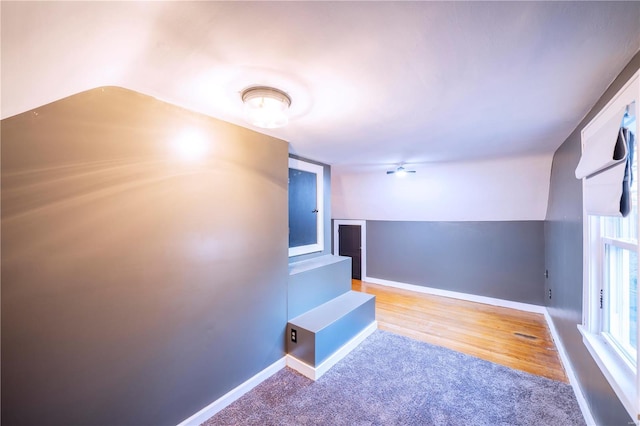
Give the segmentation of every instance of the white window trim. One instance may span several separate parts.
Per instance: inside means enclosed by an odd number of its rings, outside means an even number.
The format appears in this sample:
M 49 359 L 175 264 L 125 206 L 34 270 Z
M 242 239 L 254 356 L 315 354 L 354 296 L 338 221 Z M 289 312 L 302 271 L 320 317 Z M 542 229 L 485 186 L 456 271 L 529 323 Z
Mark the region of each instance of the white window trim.
M 333 237 L 333 254 L 337 256 L 339 253 L 339 233 L 338 233 L 340 225 L 357 225 L 361 227 L 361 279 L 365 282 L 367 269 L 366 266 L 366 220 L 354 220 L 334 219 L 333 226 L 334 224 Z
M 637 385 L 635 381 L 636 376 L 633 371 L 629 366 L 602 335 L 587 331 L 584 326 L 578 325 L 579 330 L 582 334 L 585 345 L 599 367 L 626 409 L 631 417 L 637 421 L 640 417 L 637 411 L 638 403 Z
M 300 159 L 289 158 L 288 167 L 293 169 L 305 171 L 316 174 L 316 204 L 318 212 L 316 216 L 317 243 L 298 247 L 289 248 L 289 257 L 291 257 L 318 252 L 322 252 L 324 248 L 324 170 L 323 166 L 315 164 Z
M 623 405 L 635 422 L 640 421 L 640 361 L 640 355 L 636 357 L 636 366 L 631 365 L 612 345 L 604 334 L 600 332 L 602 317 L 599 302 L 601 281 L 603 280 L 604 263 L 604 242 L 617 246 L 622 246 L 640 253 L 638 244 L 632 244 L 616 239 L 602 239 L 590 226 L 590 220 L 583 205 L 583 323 L 578 328 L 583 337 L 585 345 Z M 603 122 L 623 106 L 636 100 L 636 105 L 640 105 L 640 70 L 620 90 L 588 125 L 581 132 L 582 141 L 599 129 Z M 583 193 L 586 179 L 582 179 Z M 596 262 L 589 261 L 595 255 Z M 640 326 L 637 339 L 640 341 Z M 640 306 L 640 291 L 638 295 Z

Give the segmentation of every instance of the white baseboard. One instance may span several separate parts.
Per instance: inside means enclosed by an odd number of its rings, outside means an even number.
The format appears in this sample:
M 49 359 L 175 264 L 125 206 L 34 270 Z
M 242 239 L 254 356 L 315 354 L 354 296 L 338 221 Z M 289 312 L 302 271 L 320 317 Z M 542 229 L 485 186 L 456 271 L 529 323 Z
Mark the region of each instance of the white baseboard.
M 286 362 L 287 366 L 297 371 L 312 380 L 317 380 L 338 362 L 342 359 L 377 329 L 377 321 L 374 321 L 362 331 L 339 349 L 317 367 L 313 367 L 305 363 L 290 355 L 286 355 Z
M 544 314 L 547 309 L 543 306 L 512 301 L 476 295 L 439 289 L 417 285 L 404 283 L 369 277 L 364 277 L 361 281 L 417 292 L 439 296 L 452 298 L 496 306 L 515 309 L 530 312 Z
M 562 363 L 577 400 L 586 423 L 589 426 L 597 426 L 589 408 L 588 404 L 585 398 L 570 360 L 549 313 L 547 309 L 545 309 L 544 316 L 557 349 Z
M 198 426 L 235 401 L 251 390 L 256 386 L 286 366 L 286 357 L 283 357 L 266 368 L 218 399 L 183 421 L 176 426 Z

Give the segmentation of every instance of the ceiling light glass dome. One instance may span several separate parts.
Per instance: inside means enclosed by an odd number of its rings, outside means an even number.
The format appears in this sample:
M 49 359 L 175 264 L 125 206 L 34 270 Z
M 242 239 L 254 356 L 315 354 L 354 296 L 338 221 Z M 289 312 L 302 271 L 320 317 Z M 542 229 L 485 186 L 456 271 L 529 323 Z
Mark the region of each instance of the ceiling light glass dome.
M 242 98 L 244 106 L 245 119 L 252 125 L 263 128 L 276 128 L 284 126 L 288 123 L 288 110 L 291 104 L 291 99 L 285 92 L 271 87 L 261 86 L 246 88 L 242 93 Z

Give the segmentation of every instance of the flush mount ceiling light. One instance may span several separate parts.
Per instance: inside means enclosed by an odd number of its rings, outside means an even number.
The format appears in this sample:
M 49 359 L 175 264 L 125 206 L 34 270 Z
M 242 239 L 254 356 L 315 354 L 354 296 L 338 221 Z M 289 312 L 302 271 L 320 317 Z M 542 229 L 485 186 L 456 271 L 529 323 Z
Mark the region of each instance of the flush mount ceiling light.
M 278 89 L 265 86 L 250 87 L 242 91 L 241 95 L 245 111 L 245 118 L 249 123 L 262 128 L 276 128 L 284 126 L 288 123 L 288 118 L 287 113 L 291 103 L 291 98 L 284 92 Z

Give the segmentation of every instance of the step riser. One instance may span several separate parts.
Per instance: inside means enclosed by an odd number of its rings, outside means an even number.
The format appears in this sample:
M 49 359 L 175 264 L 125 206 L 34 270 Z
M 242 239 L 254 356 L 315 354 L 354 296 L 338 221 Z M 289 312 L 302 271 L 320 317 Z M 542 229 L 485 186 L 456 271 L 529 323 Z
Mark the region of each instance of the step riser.
M 345 257 L 338 261 L 312 269 L 290 275 L 288 281 L 288 321 L 351 290 L 351 258 Z
M 375 321 L 375 298 L 372 297 L 347 313 L 331 322 L 316 333 L 305 329 L 295 324 L 289 323 L 287 327 L 287 350 L 290 355 L 311 366 L 316 367 L 328 358 L 341 347 Z M 292 328 L 296 330 L 297 342 L 292 342 L 290 338 Z
M 377 329 L 377 321 L 374 321 L 357 335 L 335 352 L 326 360 L 316 367 L 313 367 L 301 361 L 289 354 L 287 355 L 286 360 L 287 366 L 295 370 L 306 377 L 312 380 L 317 380 L 330 370 L 335 365 L 344 358 Z
M 375 299 L 371 299 L 353 311 L 348 315 L 337 321 L 330 327 L 316 335 L 315 354 L 315 367 L 323 362 L 336 351 L 359 333 L 375 320 Z

